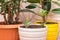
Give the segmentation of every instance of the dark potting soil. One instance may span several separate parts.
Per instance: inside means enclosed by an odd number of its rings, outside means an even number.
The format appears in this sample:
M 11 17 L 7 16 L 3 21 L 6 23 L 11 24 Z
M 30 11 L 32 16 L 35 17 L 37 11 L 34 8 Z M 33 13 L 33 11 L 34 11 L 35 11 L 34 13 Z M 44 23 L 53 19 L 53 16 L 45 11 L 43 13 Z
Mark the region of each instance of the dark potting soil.
M 45 24 L 58 24 L 55 22 L 48 22 Z
M 45 28 L 45 26 L 39 25 L 29 25 L 28 28 Z M 23 28 L 27 28 L 25 26 L 21 26 Z
M 46 24 L 58 24 L 55 22 L 46 22 Z M 36 22 L 39 24 L 44 23 L 42 22 Z
M 0 25 L 13 25 L 18 24 L 22 24 L 22 22 L 19 22 L 15 23 L 15 22 L 11 24 L 7 24 L 4 22 L 0 22 Z

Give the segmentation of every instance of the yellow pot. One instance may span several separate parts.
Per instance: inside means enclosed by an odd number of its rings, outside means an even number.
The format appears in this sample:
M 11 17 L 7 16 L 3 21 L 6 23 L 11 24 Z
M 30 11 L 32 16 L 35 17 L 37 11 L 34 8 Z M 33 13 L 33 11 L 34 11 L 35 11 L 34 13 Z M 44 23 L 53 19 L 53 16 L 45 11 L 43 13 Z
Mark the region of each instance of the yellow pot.
M 46 24 L 47 26 L 48 31 L 47 34 L 47 40 L 57 40 L 58 32 L 58 24 Z
M 46 40 L 57 40 L 58 32 L 58 23 L 54 24 L 46 24 L 47 28 L 47 33 Z M 35 24 L 39 24 L 37 23 L 42 21 L 36 21 Z

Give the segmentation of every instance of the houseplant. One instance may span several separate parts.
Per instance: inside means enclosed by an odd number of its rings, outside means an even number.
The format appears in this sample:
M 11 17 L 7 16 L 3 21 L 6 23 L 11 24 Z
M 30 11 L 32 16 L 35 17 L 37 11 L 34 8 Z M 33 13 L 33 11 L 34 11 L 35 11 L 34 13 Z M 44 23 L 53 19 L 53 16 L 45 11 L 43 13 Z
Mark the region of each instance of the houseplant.
M 30 21 L 32 20 L 28 20 L 30 19 L 26 17 L 25 20 L 22 25 L 21 24 L 18 28 L 20 39 L 21 40 L 46 40 L 46 34 L 47 30 L 46 26 L 45 26 L 38 24 L 32 24 Z M 33 11 L 28 9 L 23 10 L 25 11 L 21 10 L 21 12 L 30 12 L 34 14 L 37 14 Z M 34 6 L 33 8 L 35 8 Z M 39 36 L 38 37 L 38 35 L 39 35 Z
M 19 34 L 20 40 L 46 40 L 46 36 L 47 30 L 46 26 L 43 26 L 39 24 L 35 25 L 37 24 L 32 24 L 27 17 L 26 19 L 23 23 L 23 24 L 18 27 Z M 29 12 L 29 11 L 28 10 L 28 12 Z M 39 36 L 38 37 L 38 35 L 39 35 Z
M 41 24 L 41 22 L 43 26 L 46 24 L 48 28 L 47 39 L 48 40 L 56 40 L 57 39 L 58 31 L 58 23 L 54 22 L 47 22 L 46 20 L 46 16 L 47 16 L 49 12 L 58 13 L 60 12 L 60 10 L 59 9 L 55 9 L 51 10 L 51 2 L 55 2 L 51 0 L 42 0 L 44 1 L 41 0 L 41 2 L 42 8 L 41 6 L 42 10 L 40 10 L 40 14 L 43 20 L 43 22 L 38 21 L 34 23 L 40 24 L 39 23 Z M 31 4 L 29 5 L 25 8 L 31 9 L 32 5 L 34 7 L 38 6 L 34 4 L 36 6 L 34 6 Z M 28 0 L 28 2 L 29 2 L 29 1 Z M 45 12 L 44 13 L 44 11 L 45 11 Z
M 57 13 L 55 14 L 53 19 L 57 21 L 59 24 L 58 32 L 58 36 L 57 40 L 60 40 L 60 11 L 57 15 Z M 60 1 L 58 1 L 56 2 L 55 0 L 54 4 L 57 4 L 59 8 L 55 9 L 55 10 L 59 9 L 58 12 L 60 9 L 60 2 L 59 4 Z
M 3 15 L 4 19 L 4 22 L 0 22 L 0 40 L 19 40 L 18 33 L 18 25 L 22 23 L 18 21 L 19 19 L 18 14 L 19 16 L 19 11 L 20 7 L 19 9 L 20 5 L 20 0 L 0 0 L 0 14 Z M 14 16 L 14 15 L 16 15 L 15 19 Z

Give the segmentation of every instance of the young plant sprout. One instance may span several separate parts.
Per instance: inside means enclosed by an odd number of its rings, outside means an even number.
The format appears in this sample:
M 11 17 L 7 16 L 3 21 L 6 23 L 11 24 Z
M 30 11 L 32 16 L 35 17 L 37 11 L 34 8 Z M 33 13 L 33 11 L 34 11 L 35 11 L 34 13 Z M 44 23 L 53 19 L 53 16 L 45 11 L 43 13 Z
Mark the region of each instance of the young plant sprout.
M 46 22 L 45 16 L 47 15 L 47 10 L 40 9 L 41 10 L 40 13 L 41 17 L 42 15 L 43 22 L 41 24 L 43 27 Z
M 28 28 L 28 27 L 31 23 L 27 17 L 23 23 L 26 28 Z
M 33 16 L 30 18 L 25 15 L 24 14 L 24 19 L 26 19 L 22 22 L 26 29 L 27 28 L 28 28 L 31 23 L 32 25 L 32 22 L 31 22 L 33 18 L 32 19 Z M 33 11 L 28 9 L 22 9 L 19 11 L 25 13 L 25 11 L 28 15 L 27 11 L 28 12 L 35 14 L 37 14 Z M 30 15 L 30 14 L 29 13 L 29 15 Z M 22 17 L 22 19 L 23 19 L 23 18 Z

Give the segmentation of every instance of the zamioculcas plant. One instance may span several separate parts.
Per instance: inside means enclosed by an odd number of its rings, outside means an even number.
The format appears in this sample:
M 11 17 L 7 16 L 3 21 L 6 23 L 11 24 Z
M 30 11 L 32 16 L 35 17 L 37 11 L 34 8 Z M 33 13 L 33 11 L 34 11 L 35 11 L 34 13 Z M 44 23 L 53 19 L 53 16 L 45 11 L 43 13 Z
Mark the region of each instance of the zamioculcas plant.
M 22 0 L 0 0 L 0 14 L 3 15 L 4 19 L 4 22 L 0 22 L 0 31 L 1 29 L 0 33 L 1 37 L 0 35 L 0 40 L 19 40 L 18 31 L 18 25 L 20 24 L 19 20 L 19 16 L 20 12 L 24 12 L 23 11 L 25 12 L 26 10 L 25 9 L 23 10 L 20 9 L 20 1 Z M 26 27 L 29 25 L 29 22 L 26 18 L 26 22 L 25 20 L 24 24 Z M 27 10 L 27 11 L 32 12 L 35 13 L 32 11 Z M 3 36 L 4 34 L 4 38 Z M 1 26 L 1 24 L 2 24 L 2 25 Z M 5 26 L 5 24 L 6 24 L 6 25 Z M 7 34 L 8 34 L 8 35 L 7 36 Z
M 0 0 L 0 13 L 3 17 L 4 19 L 3 23 L 1 20 L 0 23 L 0 40 L 19 40 L 18 31 L 18 25 L 20 24 L 19 19 L 20 7 L 20 0 Z M 1 19 L 1 15 L 0 17 Z M 4 34 L 4 38 L 3 36 Z M 3 19 L 2 18 L 2 20 L 3 20 Z
M 19 18 L 18 18 L 20 11 L 19 13 L 20 7 L 20 0 L 15 0 L 17 1 L 13 0 L 0 0 L 0 14 L 2 14 L 4 18 L 5 22 L 5 24 L 11 24 L 18 23 Z M 14 15 L 16 15 L 16 16 L 13 20 Z M 14 22 L 14 20 L 15 20 L 15 21 Z

